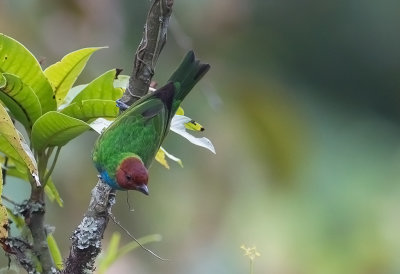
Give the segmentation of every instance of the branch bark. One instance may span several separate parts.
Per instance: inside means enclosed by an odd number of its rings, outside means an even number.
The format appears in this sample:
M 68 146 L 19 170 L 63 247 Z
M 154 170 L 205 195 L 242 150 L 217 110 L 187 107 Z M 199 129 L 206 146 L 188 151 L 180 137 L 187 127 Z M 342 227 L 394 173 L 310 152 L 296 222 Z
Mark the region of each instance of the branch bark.
M 66 261 L 65 268 L 62 273 L 85 273 L 89 271 L 93 271 L 95 260 L 101 250 L 101 240 L 109 220 L 109 214 L 115 201 L 115 190 L 113 190 L 106 184 L 99 180 L 91 194 L 91 200 L 87 211 L 81 223 L 75 230 L 72 237 L 72 243 L 69 256 Z M 135 54 L 133 71 L 130 78 L 129 85 L 121 99 L 123 103 L 130 105 L 148 92 L 151 80 L 154 74 L 154 69 L 160 54 L 166 41 L 167 30 L 170 16 L 172 12 L 173 0 L 153 0 L 148 13 L 141 42 Z
M 115 191 L 111 189 L 108 185 L 99 180 L 91 194 L 91 200 L 87 211 L 80 225 L 77 227 L 72 236 L 72 244 L 69 256 L 66 262 L 64 273 L 86 273 L 89 271 L 93 271 L 95 260 L 101 249 L 101 240 L 109 220 L 109 213 L 113 204 L 115 203 Z
M 26 224 L 27 224 L 32 234 L 33 244 L 33 255 L 36 256 L 41 265 L 43 273 L 54 273 L 55 268 L 50 253 L 47 242 L 47 236 L 44 221 L 45 211 L 45 207 L 44 192 L 43 187 L 33 187 L 30 199 L 22 206 L 21 210 L 21 214 L 24 216 Z
M 149 10 L 144 28 L 142 39 L 137 49 L 134 60 L 134 67 L 129 81 L 129 85 L 122 97 L 121 100 L 124 104 L 130 105 L 145 94 L 147 94 L 158 58 L 166 42 L 168 25 L 172 10 L 173 0 L 156 0 L 152 2 Z

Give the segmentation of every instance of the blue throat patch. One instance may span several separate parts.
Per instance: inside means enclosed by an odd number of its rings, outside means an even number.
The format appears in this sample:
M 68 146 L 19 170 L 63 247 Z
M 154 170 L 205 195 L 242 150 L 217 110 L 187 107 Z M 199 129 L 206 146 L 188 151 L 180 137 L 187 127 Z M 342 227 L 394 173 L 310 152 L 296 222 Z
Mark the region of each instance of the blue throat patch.
M 111 188 L 119 190 L 122 190 L 122 188 L 118 185 L 116 181 L 110 177 L 107 171 L 103 170 L 100 173 L 101 178 L 103 182 L 107 183 Z

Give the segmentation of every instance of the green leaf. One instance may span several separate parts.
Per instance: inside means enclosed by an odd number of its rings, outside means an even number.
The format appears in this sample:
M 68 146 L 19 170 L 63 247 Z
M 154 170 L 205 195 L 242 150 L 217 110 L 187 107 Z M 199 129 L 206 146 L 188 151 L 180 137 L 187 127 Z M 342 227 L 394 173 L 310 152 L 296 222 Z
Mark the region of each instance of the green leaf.
M 22 160 L 28 168 L 32 177 L 35 181 L 37 185 L 40 185 L 39 179 L 38 175 L 37 164 L 32 152 L 29 147 L 26 143 L 22 135 L 17 131 L 12 122 L 7 112 L 4 107 L 0 104 L 0 133 L 12 147 L 13 149 L 10 154 L 13 155 L 19 155 L 15 158 Z
M 53 181 L 50 176 L 47 182 L 44 189 L 46 194 L 51 202 L 56 201 L 59 206 L 62 207 L 63 207 L 63 201 L 60 196 L 58 191 Z
M 8 156 L 7 162 L 7 166 L 4 165 L 5 161 L 5 156 L 0 155 L 0 166 L 4 169 L 6 169 L 6 175 L 11 176 L 22 179 L 29 182 L 29 180 L 26 166 L 22 163 L 16 161 Z
M 93 100 L 85 100 L 81 102 L 76 102 L 71 104 L 62 110 L 60 112 L 69 116 L 85 121 L 102 117 L 107 118 L 114 118 L 118 116 L 119 110 L 117 106 L 115 101 L 109 100 L 91 99 Z
M 12 176 L 23 180 L 29 182 L 28 173 L 27 175 L 26 167 L 21 165 L 19 162 L 15 162 L 14 160 L 9 158 L 6 167 L 3 166 L 5 159 L 4 157 L 0 155 L 0 161 L 2 165 L 0 165 L 4 168 L 6 168 L 6 172 L 7 176 Z M 57 202 L 57 204 L 61 207 L 63 207 L 63 201 L 60 196 L 58 191 L 51 177 L 50 177 L 45 185 L 44 189 L 47 196 L 51 202 Z
M 98 265 L 97 270 L 98 274 L 101 274 L 106 273 L 107 269 L 115 262 L 118 250 L 120 240 L 121 236 L 119 232 L 114 232 L 111 238 L 108 246 L 106 252 L 102 254 L 98 260 Z
M 24 219 L 21 215 L 17 215 L 11 210 L 7 208 L 7 212 L 9 217 L 11 220 L 13 224 L 15 224 L 18 229 L 27 229 L 27 227 Z
M 6 84 L 7 80 L 6 82 L 6 78 L 1 74 L 3 73 L 0 73 L 0 88 L 3 88 Z
M 50 111 L 39 118 L 33 126 L 32 133 L 32 144 L 34 148 L 38 151 L 43 151 L 46 147 L 57 146 L 62 146 L 69 142 L 72 139 L 78 136 L 90 128 L 88 124 L 80 120 L 55 111 Z
M 0 134 L 0 152 L 1 152 L 15 163 L 19 163 L 17 164 L 22 165 L 26 168 L 26 166 L 23 160 L 19 154 L 3 135 Z
M 0 87 L 0 99 L 7 107 L 17 120 L 21 122 L 28 131 L 30 132 L 32 126 L 35 121 L 41 116 L 42 112 L 41 106 L 38 98 L 32 89 L 28 86 L 23 83 L 20 78 L 14 75 L 5 73 L 0 75 L 2 75 L 6 81 L 6 84 L 2 87 Z
M 84 84 L 82 85 L 74 86 L 74 87 L 70 89 L 68 93 L 64 99 L 64 100 L 63 104 L 58 107 L 58 110 L 61 110 L 68 106 L 75 97 L 89 84 Z
M 47 237 L 47 241 L 50 253 L 55 264 L 57 269 L 60 270 L 61 270 L 64 268 L 63 263 L 63 259 L 57 243 L 55 239 L 52 234 L 48 234 Z
M 86 100 L 95 99 L 110 100 L 115 101 L 121 97 L 123 92 L 122 88 L 114 88 L 114 82 L 116 75 L 116 70 L 114 69 L 103 74 L 91 82 L 84 88 L 82 90 L 79 94 L 75 96 L 71 103 L 80 102 Z
M 52 88 L 49 82 L 45 76 L 41 68 L 39 63 L 31 53 L 21 44 L 15 40 L 3 34 L 0 34 L 0 72 L 4 73 L 4 72 L 16 75 L 22 80 L 24 84 L 30 86 L 39 99 L 42 109 L 42 113 L 45 113 L 51 110 L 56 110 L 56 102 Z
M 44 72 L 45 76 L 47 77 L 51 84 L 53 88 L 56 97 L 57 105 L 61 105 L 63 102 L 65 97 L 75 82 L 77 78 L 81 73 L 89 59 L 93 53 L 102 47 L 95 47 L 93 48 L 86 48 L 75 51 L 68 54 L 62 58 L 62 60 L 48 67 Z
M 118 248 L 120 240 L 120 234 L 116 232 L 113 234 L 106 252 L 101 256 L 99 260 L 97 269 L 97 273 L 101 274 L 106 273 L 107 269 L 118 259 L 129 252 L 130 252 L 140 246 L 134 241 L 133 241 L 119 249 Z M 137 239 L 140 244 L 144 245 L 149 243 L 161 241 L 162 237 L 158 234 L 150 235 Z

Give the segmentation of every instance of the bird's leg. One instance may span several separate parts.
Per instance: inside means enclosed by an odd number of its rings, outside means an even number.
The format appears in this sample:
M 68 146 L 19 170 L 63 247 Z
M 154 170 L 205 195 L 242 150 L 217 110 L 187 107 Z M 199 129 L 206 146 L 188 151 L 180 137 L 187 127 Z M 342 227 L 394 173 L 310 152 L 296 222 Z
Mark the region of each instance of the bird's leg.
M 124 111 L 129 108 L 129 105 L 128 105 L 121 101 L 121 99 L 117 99 L 119 100 L 116 100 L 116 106 L 122 111 Z

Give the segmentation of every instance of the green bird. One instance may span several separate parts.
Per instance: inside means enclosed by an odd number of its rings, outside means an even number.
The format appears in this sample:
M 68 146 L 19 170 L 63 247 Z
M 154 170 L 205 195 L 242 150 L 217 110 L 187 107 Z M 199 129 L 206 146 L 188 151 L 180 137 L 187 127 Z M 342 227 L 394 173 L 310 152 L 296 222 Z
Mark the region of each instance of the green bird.
M 117 105 L 122 110 L 126 109 L 99 137 L 95 144 L 92 156 L 93 161 L 99 173 L 102 180 L 114 189 L 123 190 L 136 190 L 148 195 L 148 169 L 167 134 L 168 134 L 171 120 L 183 100 L 194 86 L 205 74 L 209 70 L 210 66 L 195 59 L 194 51 L 189 51 L 178 68 L 169 79 L 167 84 L 159 89 L 141 98 L 130 107 L 117 100 Z

